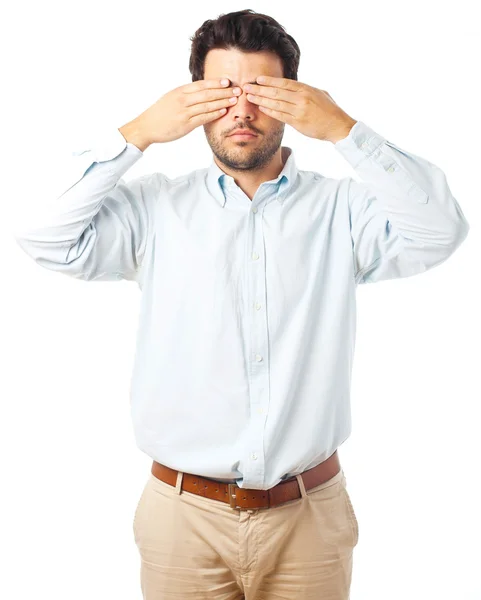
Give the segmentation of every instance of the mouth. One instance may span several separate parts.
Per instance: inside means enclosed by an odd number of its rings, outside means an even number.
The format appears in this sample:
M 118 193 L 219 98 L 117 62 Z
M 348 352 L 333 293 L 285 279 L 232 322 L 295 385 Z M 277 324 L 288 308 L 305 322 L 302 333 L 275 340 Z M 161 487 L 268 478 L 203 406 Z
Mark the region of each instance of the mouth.
M 252 133 L 248 133 L 242 132 L 244 133 L 234 133 L 227 137 L 232 137 L 236 139 L 252 139 L 257 137 L 257 135 Z

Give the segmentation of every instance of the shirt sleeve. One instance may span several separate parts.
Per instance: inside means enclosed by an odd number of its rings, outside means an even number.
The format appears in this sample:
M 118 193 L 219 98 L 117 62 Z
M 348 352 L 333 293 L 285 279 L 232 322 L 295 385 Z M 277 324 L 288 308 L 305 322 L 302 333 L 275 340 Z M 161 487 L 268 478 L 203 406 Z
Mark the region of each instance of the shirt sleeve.
M 127 141 L 116 128 L 95 136 L 92 142 L 71 153 L 65 165 L 58 165 L 64 191 L 45 202 L 41 202 L 26 214 L 16 226 L 14 235 L 21 248 L 41 266 L 80 279 L 89 281 L 98 280 L 110 281 L 124 279 L 135 280 L 143 258 L 153 210 L 152 176 L 146 175 L 125 183 L 121 176 L 143 156 L 143 151 Z
M 425 159 L 398 147 L 361 121 L 357 121 L 346 137 L 333 145 L 351 165 L 363 181 L 359 182 L 350 177 L 346 178 L 356 283 L 371 283 L 383 280 L 406 277 L 420 273 L 445 261 L 467 237 L 469 225 L 457 201 L 452 194 L 443 171 Z

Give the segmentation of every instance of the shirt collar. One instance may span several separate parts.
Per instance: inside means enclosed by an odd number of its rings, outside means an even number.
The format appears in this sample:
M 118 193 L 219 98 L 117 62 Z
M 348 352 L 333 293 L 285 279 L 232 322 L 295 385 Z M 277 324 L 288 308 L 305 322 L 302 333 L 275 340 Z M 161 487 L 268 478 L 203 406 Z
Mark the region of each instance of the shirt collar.
M 282 146 L 281 149 L 284 166 L 278 177 L 262 184 L 276 185 L 278 189 L 277 192 L 277 200 L 282 203 L 295 182 L 298 172 L 295 162 L 294 152 L 289 146 Z M 207 172 L 206 184 L 210 192 L 216 199 L 223 208 L 226 202 L 225 187 L 229 182 L 234 183 L 234 178 L 228 175 L 218 166 L 213 157 Z

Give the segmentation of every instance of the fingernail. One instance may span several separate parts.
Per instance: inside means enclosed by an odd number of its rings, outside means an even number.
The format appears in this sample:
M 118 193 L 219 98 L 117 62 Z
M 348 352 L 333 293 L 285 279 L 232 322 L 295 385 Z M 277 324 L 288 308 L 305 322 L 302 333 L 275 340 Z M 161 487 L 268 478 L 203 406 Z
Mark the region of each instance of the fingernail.
M 221 85 L 227 85 L 229 84 L 229 80 L 227 79 L 222 79 L 221 81 Z

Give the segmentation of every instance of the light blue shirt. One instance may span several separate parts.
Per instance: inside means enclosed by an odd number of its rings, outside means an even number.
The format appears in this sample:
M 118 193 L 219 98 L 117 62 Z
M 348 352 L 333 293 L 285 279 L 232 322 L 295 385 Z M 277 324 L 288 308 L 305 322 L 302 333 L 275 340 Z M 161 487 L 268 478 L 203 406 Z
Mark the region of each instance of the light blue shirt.
M 72 155 L 69 181 L 64 193 L 42 206 L 15 231 L 18 243 L 40 266 L 86 281 L 132 280 L 141 290 L 140 316 L 130 396 L 133 427 L 138 448 L 158 462 L 178 470 L 226 481 L 236 481 L 241 488 L 269 489 L 281 480 L 313 467 L 330 456 L 351 433 L 350 391 L 356 326 L 356 285 L 416 275 L 445 261 L 465 239 L 470 228 L 439 167 L 400 148 L 359 120 L 346 137 L 333 145 L 358 173 L 362 183 L 348 177 L 337 179 L 297 168 L 292 148 L 282 147 L 284 166 L 278 177 L 259 186 L 252 200 L 215 163 L 174 179 L 158 172 L 126 181 L 121 178 L 144 154 L 114 129 Z

